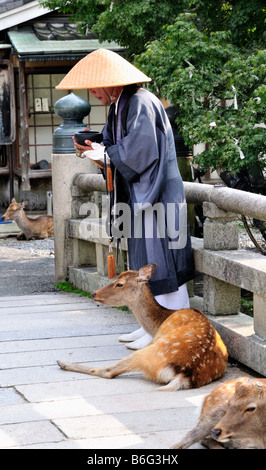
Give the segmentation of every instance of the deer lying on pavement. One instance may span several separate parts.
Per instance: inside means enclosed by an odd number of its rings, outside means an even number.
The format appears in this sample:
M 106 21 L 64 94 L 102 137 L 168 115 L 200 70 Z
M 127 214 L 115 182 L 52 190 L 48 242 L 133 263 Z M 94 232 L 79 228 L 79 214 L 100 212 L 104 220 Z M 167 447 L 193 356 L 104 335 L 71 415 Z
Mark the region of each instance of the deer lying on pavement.
M 137 271 L 129 271 L 121 273 L 115 281 L 93 293 L 94 300 L 98 303 L 113 306 L 126 305 L 133 313 L 140 324 L 153 338 L 150 344 L 128 356 L 111 366 L 99 368 L 93 368 L 71 363 L 57 362 L 62 369 L 108 378 L 112 378 L 131 371 L 141 371 L 146 379 L 165 385 L 158 390 L 174 390 L 198 387 L 207 384 L 220 377 L 225 372 L 227 360 L 227 353 L 226 348 L 219 335 L 204 314 L 197 310 L 191 309 L 169 310 L 162 307 L 156 302 L 148 286 L 148 282 L 156 268 L 156 264 L 149 264 Z
M 2 220 L 14 220 L 22 232 L 17 235 L 17 239 L 27 238 L 27 240 L 32 239 L 41 239 L 51 237 L 54 235 L 53 226 L 53 216 L 49 216 L 45 215 L 32 218 L 32 219 L 27 216 L 23 208 L 27 205 L 27 201 L 23 201 L 22 203 L 17 203 L 14 197 L 12 201 L 4 215 L 2 216 Z
M 172 447 L 175 449 L 184 449 L 189 447 L 196 442 L 200 442 L 210 448 L 262 449 L 266 449 L 266 379 L 251 379 L 247 377 L 240 378 L 226 382 L 215 388 L 204 400 L 200 417 L 196 427 L 187 434 L 184 439 Z

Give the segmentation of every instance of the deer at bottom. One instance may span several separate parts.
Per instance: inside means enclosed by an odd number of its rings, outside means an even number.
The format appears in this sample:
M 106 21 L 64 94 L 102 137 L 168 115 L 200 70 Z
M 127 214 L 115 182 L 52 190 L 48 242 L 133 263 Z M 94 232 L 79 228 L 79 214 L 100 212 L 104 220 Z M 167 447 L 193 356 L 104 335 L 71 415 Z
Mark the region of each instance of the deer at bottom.
M 119 306 L 126 305 L 132 312 L 140 324 L 154 339 L 144 348 L 135 352 L 110 366 L 98 368 L 92 368 L 77 364 L 57 362 L 62 369 L 108 378 L 113 378 L 124 373 L 135 371 L 141 371 L 145 378 L 163 385 L 159 390 L 176 390 L 200 387 L 222 376 L 226 369 L 227 357 L 227 350 L 219 335 L 204 314 L 194 309 L 169 310 L 162 307 L 156 302 L 147 283 L 156 269 L 156 264 L 150 264 L 143 267 L 138 271 L 127 271 L 120 274 L 117 279 L 105 287 L 98 290 L 92 295 L 97 303 L 113 306 Z
M 202 407 L 201 414 L 196 427 L 187 434 L 182 441 L 172 447 L 175 449 L 186 449 L 196 442 L 200 442 L 204 445 L 212 449 L 232 448 L 239 449 L 266 449 L 266 379 L 253 379 L 246 377 L 239 378 L 225 382 L 214 389 L 211 393 L 206 396 Z

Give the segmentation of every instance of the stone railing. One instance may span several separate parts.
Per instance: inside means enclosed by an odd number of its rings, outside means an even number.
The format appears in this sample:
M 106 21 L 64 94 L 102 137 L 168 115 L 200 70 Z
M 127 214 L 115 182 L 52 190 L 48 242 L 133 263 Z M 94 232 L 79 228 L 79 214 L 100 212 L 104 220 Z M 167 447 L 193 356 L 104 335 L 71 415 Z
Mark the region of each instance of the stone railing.
M 243 192 L 227 188 L 201 184 L 184 182 L 187 203 L 203 203 L 205 219 L 203 239 L 192 238 L 196 270 L 203 274 L 203 298 L 191 297 L 191 306 L 203 310 L 210 319 L 225 341 L 230 356 L 261 374 L 266 376 L 266 257 L 258 253 L 238 249 L 238 227 L 237 214 L 247 215 L 266 221 L 266 197 Z M 104 220 L 104 203 L 105 183 L 101 174 L 95 174 L 95 166 L 85 160 L 80 160 L 72 155 L 53 155 L 53 195 L 54 209 L 56 281 L 62 281 L 68 279 L 83 290 L 92 291 L 110 282 L 107 278 L 107 260 L 109 240 L 106 234 Z M 241 287 L 253 293 L 254 307 L 253 318 L 240 312 L 240 299 Z M 124 270 L 127 266 L 127 247 L 124 239 L 119 256 L 119 269 Z

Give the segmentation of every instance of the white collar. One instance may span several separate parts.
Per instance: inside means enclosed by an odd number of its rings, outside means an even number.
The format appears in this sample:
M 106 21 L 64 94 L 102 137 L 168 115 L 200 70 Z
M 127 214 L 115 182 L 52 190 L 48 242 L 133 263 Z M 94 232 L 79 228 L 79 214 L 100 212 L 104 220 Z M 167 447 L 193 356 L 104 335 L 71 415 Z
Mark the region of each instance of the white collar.
M 123 89 L 118 97 L 117 101 L 115 103 L 115 114 L 117 114 L 118 105 Z

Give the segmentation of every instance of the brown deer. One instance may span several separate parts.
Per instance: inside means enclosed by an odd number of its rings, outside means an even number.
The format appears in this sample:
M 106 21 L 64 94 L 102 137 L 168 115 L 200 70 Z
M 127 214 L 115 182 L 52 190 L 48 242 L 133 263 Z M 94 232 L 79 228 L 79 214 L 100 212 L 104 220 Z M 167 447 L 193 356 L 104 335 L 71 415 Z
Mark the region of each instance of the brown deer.
M 242 377 L 224 383 L 214 389 L 211 393 L 206 396 L 202 407 L 201 414 L 196 427 L 187 434 L 184 439 L 172 447 L 175 449 L 184 449 L 189 447 L 196 442 L 200 442 L 210 448 L 262 449 L 266 449 L 266 379 L 251 379 L 247 377 Z
M 18 203 L 14 197 L 12 201 L 4 215 L 2 217 L 3 220 L 14 220 L 17 224 L 21 231 L 17 236 L 18 240 L 25 237 L 27 240 L 32 239 L 41 239 L 51 237 L 54 235 L 53 224 L 53 216 L 46 216 L 48 215 L 38 216 L 33 218 L 29 218 L 26 214 L 24 210 L 25 206 L 27 205 L 27 201 L 23 201 L 22 203 Z
M 226 369 L 227 355 L 226 348 L 219 335 L 204 314 L 197 310 L 191 309 L 169 310 L 162 307 L 156 302 L 148 286 L 148 282 L 156 268 L 156 264 L 150 264 L 143 267 L 138 271 L 129 271 L 121 273 L 115 281 L 97 291 L 92 295 L 97 303 L 113 306 L 126 305 L 133 313 L 140 324 L 154 339 L 144 348 L 135 352 L 111 366 L 99 368 L 92 368 L 76 364 L 58 362 L 59 366 L 64 369 L 107 378 L 112 378 L 124 373 L 132 371 L 141 371 L 145 378 L 164 385 L 160 390 L 174 390 L 198 387 L 207 384 L 220 377 Z

